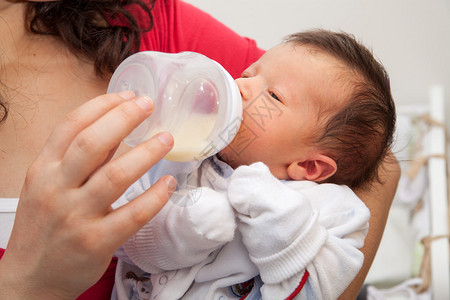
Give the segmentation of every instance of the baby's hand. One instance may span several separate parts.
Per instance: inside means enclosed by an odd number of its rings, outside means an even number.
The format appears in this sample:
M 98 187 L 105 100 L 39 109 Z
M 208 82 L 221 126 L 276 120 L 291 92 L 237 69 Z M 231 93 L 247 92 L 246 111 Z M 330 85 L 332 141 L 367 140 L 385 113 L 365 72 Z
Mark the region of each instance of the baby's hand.
M 234 211 L 224 193 L 217 192 L 209 188 L 203 187 L 191 189 L 180 190 L 171 195 L 176 199 L 171 199 L 154 219 L 153 219 L 131 239 L 125 243 L 124 248 L 131 260 L 142 269 L 151 273 L 180 269 L 193 266 L 208 259 L 211 253 L 233 239 L 236 226 Z
M 238 214 L 238 228 L 242 234 L 243 242 L 249 252 L 251 260 L 256 264 L 265 283 L 276 283 L 286 279 L 299 272 L 312 260 L 312 255 L 302 253 L 301 243 L 308 243 L 310 235 L 318 235 L 320 241 L 318 245 L 324 243 L 326 232 L 317 225 L 317 213 L 313 211 L 305 196 L 300 192 L 290 188 L 271 174 L 267 166 L 261 163 L 256 163 L 249 166 L 238 167 L 231 178 L 228 191 L 229 200 Z
M 197 199 L 193 205 L 186 207 L 186 212 L 196 232 L 208 240 L 223 243 L 230 242 L 233 238 L 236 225 L 234 212 L 225 194 L 218 193 L 208 188 L 198 188 L 190 192 L 192 197 L 197 197 Z

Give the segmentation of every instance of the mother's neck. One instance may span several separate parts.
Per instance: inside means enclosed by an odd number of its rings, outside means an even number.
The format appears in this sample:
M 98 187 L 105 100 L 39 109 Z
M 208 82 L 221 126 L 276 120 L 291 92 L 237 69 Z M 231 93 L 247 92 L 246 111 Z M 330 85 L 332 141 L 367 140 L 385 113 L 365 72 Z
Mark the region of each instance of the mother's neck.
M 31 36 L 25 27 L 25 13 L 26 3 L 19 2 L 0 1 L 0 30 L 1 48 L 2 55 L 5 55 L 9 57 L 17 55 L 17 51 L 27 44 Z

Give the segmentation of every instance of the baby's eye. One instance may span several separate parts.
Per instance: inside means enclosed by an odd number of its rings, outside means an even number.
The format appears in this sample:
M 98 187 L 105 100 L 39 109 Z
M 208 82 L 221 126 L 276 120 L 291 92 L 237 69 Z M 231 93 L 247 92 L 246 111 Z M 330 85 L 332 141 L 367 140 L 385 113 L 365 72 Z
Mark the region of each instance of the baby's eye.
M 269 95 L 276 100 L 280 102 L 281 102 L 280 98 L 273 92 L 269 91 Z

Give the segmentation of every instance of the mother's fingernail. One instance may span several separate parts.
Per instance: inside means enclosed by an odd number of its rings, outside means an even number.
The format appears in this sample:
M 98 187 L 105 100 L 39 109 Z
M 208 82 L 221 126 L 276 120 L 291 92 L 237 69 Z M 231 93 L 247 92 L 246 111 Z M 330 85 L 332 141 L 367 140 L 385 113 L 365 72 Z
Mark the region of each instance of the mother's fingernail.
M 170 190 L 174 190 L 175 189 L 177 185 L 177 181 L 171 176 L 166 176 L 164 179 L 164 180 L 169 188 Z
M 147 96 L 141 96 L 136 100 L 136 104 L 144 110 L 147 111 L 151 111 L 153 108 L 153 103 L 151 99 Z
M 125 98 L 123 99 L 129 100 L 133 99 L 135 96 L 134 92 L 129 90 L 124 90 L 126 91 L 123 91 L 119 93 L 118 93 L 120 97 Z
M 167 132 L 163 132 L 158 135 L 158 139 L 164 144 L 168 146 L 170 146 L 174 143 L 173 138 L 171 134 Z

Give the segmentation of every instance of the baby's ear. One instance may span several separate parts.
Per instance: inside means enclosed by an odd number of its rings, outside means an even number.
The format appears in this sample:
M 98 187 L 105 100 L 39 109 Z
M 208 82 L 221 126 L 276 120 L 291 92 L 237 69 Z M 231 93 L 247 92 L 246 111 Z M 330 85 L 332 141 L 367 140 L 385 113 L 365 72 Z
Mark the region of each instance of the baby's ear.
M 289 177 L 293 180 L 308 180 L 316 182 L 320 182 L 325 180 L 330 177 L 335 173 L 337 169 L 337 165 L 335 161 L 331 158 L 325 155 L 318 154 L 307 160 L 303 161 L 297 161 L 293 162 L 289 165 L 287 170 Z

